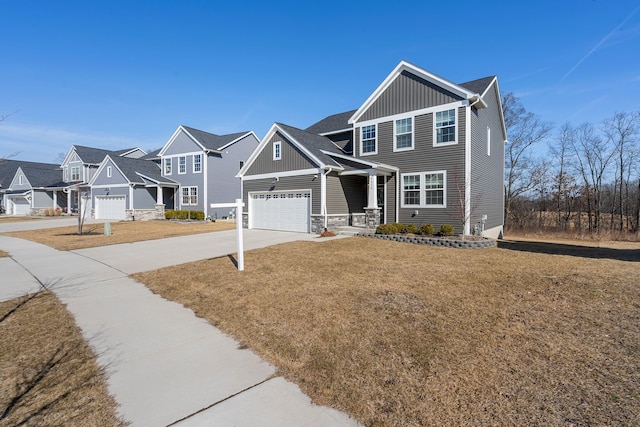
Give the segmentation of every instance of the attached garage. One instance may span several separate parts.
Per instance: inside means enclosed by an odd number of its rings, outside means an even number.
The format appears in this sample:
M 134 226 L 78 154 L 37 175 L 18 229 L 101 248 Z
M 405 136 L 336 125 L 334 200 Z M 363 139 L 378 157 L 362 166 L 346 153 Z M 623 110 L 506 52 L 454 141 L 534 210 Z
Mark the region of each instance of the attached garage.
M 126 196 L 98 196 L 94 199 L 96 200 L 95 213 L 95 218 L 99 219 L 124 220 L 126 216 Z
M 21 216 L 27 216 L 30 214 L 31 210 L 30 202 L 24 197 L 13 197 L 9 198 L 12 206 L 9 211 L 11 214 Z
M 300 190 L 296 191 L 268 192 L 249 193 L 249 228 L 266 229 L 272 230 L 302 232 L 310 232 L 311 194 L 310 190 Z

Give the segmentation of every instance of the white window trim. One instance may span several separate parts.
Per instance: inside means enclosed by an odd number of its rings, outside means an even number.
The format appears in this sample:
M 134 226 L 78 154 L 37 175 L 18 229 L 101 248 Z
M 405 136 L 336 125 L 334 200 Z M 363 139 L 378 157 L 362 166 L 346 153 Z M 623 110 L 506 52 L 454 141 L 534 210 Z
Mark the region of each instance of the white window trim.
M 282 142 L 280 141 L 275 141 L 274 140 L 272 149 L 273 159 L 274 161 L 283 159 L 282 158 Z
M 23 175 L 19 175 L 18 182 L 19 180 L 19 185 L 23 185 Z
M 172 175 L 172 158 L 168 157 L 170 158 L 163 158 L 163 173 L 165 176 L 169 176 Z M 169 166 L 168 171 L 167 173 L 167 165 Z M 168 164 L 167 162 L 168 160 Z
M 459 119 L 458 108 L 454 106 L 448 106 L 445 108 L 441 108 L 433 112 L 433 147 L 440 147 L 458 144 L 459 137 L 458 132 Z M 438 112 L 448 111 L 449 110 L 454 110 L 454 114 L 455 126 L 454 132 L 455 140 L 450 142 L 440 143 L 437 142 L 437 137 L 436 116 Z
M 447 207 L 447 170 L 439 170 L 437 171 L 409 172 L 401 174 L 400 179 L 400 200 L 401 208 L 415 209 L 422 208 L 430 208 L 441 209 Z M 428 174 L 443 174 L 443 204 L 441 205 L 426 204 L 425 199 L 426 186 L 425 177 Z M 412 176 L 415 175 L 420 175 L 420 205 L 409 205 L 404 203 L 404 176 Z
M 183 175 L 187 173 L 187 160 L 186 162 L 187 156 L 179 156 L 178 159 L 178 173 L 179 175 Z M 184 171 L 181 172 L 181 160 L 184 159 Z
M 198 204 L 199 193 L 198 188 L 197 186 L 184 186 L 180 188 L 180 201 L 181 206 L 197 206 Z M 194 188 L 196 191 L 195 193 L 196 201 L 195 203 L 191 203 L 192 191 Z M 187 198 L 188 202 L 184 204 L 184 199 L 185 195 L 183 194 L 184 190 L 187 190 Z
M 491 156 L 491 129 L 488 125 L 487 128 L 487 156 Z
M 112 166 L 107 166 L 106 168 L 106 172 L 107 178 L 111 178 L 112 176 Z
M 193 173 L 202 173 L 203 165 L 202 166 L 203 160 L 203 158 L 201 154 L 194 154 L 193 157 Z M 196 169 L 196 160 L 195 160 L 198 155 L 200 159 L 199 166 L 200 164 L 200 169 L 198 172 Z
M 70 177 L 72 182 L 75 181 L 80 181 L 81 179 L 81 170 L 80 166 L 73 166 L 71 167 L 70 168 Z M 74 169 L 77 169 L 77 179 L 74 179 Z
M 367 156 L 374 155 L 378 154 L 378 124 L 376 123 L 371 123 L 373 124 L 368 124 L 361 126 L 360 127 L 360 132 L 359 130 L 360 136 L 360 156 Z M 374 126 L 375 130 L 375 136 L 374 140 L 375 148 L 373 151 L 368 152 L 364 152 L 363 149 L 363 127 Z
M 412 115 L 396 118 L 393 121 L 393 152 L 398 152 L 414 150 L 415 146 L 415 117 Z M 396 128 L 398 120 L 403 120 L 406 119 L 411 119 L 411 147 L 397 148 L 397 130 Z

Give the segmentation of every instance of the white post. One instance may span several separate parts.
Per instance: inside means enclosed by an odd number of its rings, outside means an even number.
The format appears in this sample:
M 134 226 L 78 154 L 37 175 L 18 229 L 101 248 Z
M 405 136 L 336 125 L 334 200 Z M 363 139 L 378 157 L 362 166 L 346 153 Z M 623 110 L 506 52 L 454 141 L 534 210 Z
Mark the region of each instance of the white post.
M 375 171 L 369 171 L 368 182 L 368 203 L 367 208 L 378 208 L 377 193 L 377 177 Z
M 236 217 L 237 239 L 238 271 L 243 271 L 244 269 L 243 239 L 242 228 L 242 208 L 243 204 L 242 199 L 236 199 Z
M 236 208 L 236 232 L 237 238 L 237 262 L 239 271 L 243 271 L 244 269 L 243 237 L 242 216 L 242 208 L 244 204 L 241 199 L 236 199 L 235 203 L 214 203 L 210 204 L 210 208 L 219 208 L 232 207 Z

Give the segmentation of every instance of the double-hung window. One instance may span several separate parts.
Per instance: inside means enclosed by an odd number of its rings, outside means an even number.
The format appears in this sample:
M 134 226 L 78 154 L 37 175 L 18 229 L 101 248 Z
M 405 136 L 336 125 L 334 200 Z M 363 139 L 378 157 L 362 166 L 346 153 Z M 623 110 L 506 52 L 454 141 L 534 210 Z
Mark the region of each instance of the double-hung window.
M 416 207 L 429 208 L 446 207 L 446 171 L 436 171 L 434 172 L 427 172 L 404 174 L 402 176 L 402 192 L 401 207 Z
M 198 205 L 198 187 L 192 186 L 194 187 L 182 187 L 182 191 L 181 198 L 182 205 Z
M 372 125 L 368 125 L 361 128 L 361 155 L 373 154 L 377 154 L 376 131 L 376 124 Z
M 182 156 L 178 158 L 179 163 L 178 166 L 179 166 L 178 173 L 181 174 L 185 174 L 186 172 L 186 157 L 184 156 Z
M 282 157 L 282 145 L 281 141 L 277 141 L 273 143 L 273 160 L 280 160 Z
M 412 117 L 408 118 L 400 119 L 394 121 L 394 151 L 400 151 L 409 150 L 413 149 L 413 128 Z
M 196 173 L 200 173 L 202 170 L 202 155 L 200 154 L 197 154 L 193 155 L 193 172 Z
M 72 182 L 76 181 L 80 181 L 80 167 L 78 166 L 75 166 L 71 167 L 71 180 Z
M 164 175 L 171 175 L 172 173 L 172 159 L 170 158 L 165 158 L 164 160 L 163 158 L 164 171 Z
M 456 144 L 456 109 L 448 109 L 450 110 L 439 111 L 435 113 L 435 124 L 434 128 L 435 130 L 434 145 L 441 145 Z

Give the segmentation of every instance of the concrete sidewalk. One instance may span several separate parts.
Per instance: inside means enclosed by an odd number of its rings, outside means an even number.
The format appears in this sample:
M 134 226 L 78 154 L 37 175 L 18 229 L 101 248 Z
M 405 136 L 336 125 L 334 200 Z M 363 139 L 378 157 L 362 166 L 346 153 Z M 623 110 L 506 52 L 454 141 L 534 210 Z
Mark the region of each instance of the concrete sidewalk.
M 275 368 L 248 350 L 238 348 L 238 343 L 179 304 L 165 300 L 131 279 L 125 274 L 198 259 L 223 256 L 235 251 L 235 240 L 219 232 L 199 235 L 68 252 L 61 252 L 40 244 L 0 235 L 0 248 L 10 253 L 11 259 L 0 259 L 1 272 L 0 299 L 9 298 L 41 288 L 41 284 L 53 290 L 74 316 L 85 337 L 95 350 L 100 364 L 107 367 L 109 390 L 119 404 L 119 414 L 136 426 L 159 426 L 166 425 L 193 426 L 229 425 L 256 426 L 357 426 L 357 422 L 341 412 L 312 404 L 296 385 L 276 376 Z M 317 238 L 310 235 L 247 230 L 245 248 L 266 246 L 287 241 Z M 234 249 L 229 250 L 229 239 Z

